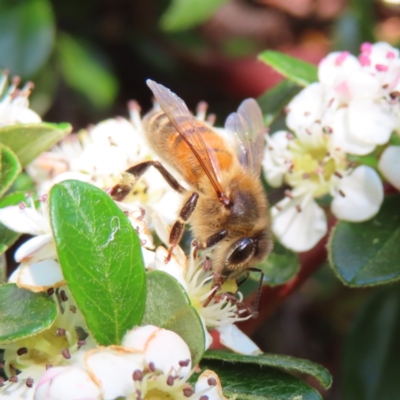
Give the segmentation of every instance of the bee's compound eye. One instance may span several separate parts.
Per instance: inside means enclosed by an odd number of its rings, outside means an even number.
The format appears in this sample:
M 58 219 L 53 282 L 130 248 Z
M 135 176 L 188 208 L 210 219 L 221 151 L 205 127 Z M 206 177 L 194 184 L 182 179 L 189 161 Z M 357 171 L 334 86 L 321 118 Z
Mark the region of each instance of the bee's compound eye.
M 251 257 L 255 250 L 255 244 L 253 240 L 249 238 L 242 238 L 233 245 L 233 250 L 225 262 L 232 265 L 241 264 L 248 260 Z

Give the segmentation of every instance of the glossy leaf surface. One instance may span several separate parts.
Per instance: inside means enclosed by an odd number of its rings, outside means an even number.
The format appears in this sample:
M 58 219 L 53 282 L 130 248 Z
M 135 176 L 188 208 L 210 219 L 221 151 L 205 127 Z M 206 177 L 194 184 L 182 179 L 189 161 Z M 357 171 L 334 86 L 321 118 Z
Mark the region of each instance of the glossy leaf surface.
M 323 400 L 318 391 L 299 379 L 291 375 L 273 368 L 267 367 L 262 367 L 252 364 L 245 365 L 241 364 L 229 364 L 214 360 L 205 360 L 200 363 L 201 367 L 213 370 L 217 373 L 221 381 L 224 394 L 230 399 L 245 400 L 319 400 Z
M 54 321 L 57 315 L 57 307 L 55 303 L 47 293 L 34 293 L 28 290 L 18 288 L 15 284 L 5 284 L 0 286 L 0 343 L 6 343 L 27 337 L 40 332 L 50 327 Z
M 347 285 L 356 287 L 388 283 L 400 279 L 400 195 L 394 195 L 386 198 L 378 214 L 370 220 L 361 223 L 339 222 L 332 232 L 328 247 L 330 264 L 334 271 L 341 281 Z
M 0 128 L 0 142 L 10 148 L 15 153 L 23 168 L 43 152 L 47 150 L 53 146 L 72 130 L 69 124 L 65 123 L 59 124 L 39 123 L 37 124 L 19 124 L 7 126 Z
M 265 366 L 279 368 L 291 372 L 298 372 L 315 377 L 325 389 L 329 388 L 332 383 L 332 378 L 327 369 L 318 364 L 312 362 L 308 360 L 298 358 L 284 355 L 264 353 L 256 356 L 245 355 L 224 351 L 211 350 L 206 352 L 204 358 L 224 361 L 232 363 L 238 363 L 253 364 L 261 366 Z
M 78 181 L 69 180 L 54 186 L 50 194 L 50 216 L 59 259 L 65 278 L 77 304 L 85 318 L 89 329 L 98 343 L 102 345 L 119 344 L 126 331 L 141 323 L 145 305 L 145 274 L 139 238 L 128 219 L 109 196 L 101 190 L 89 184 Z

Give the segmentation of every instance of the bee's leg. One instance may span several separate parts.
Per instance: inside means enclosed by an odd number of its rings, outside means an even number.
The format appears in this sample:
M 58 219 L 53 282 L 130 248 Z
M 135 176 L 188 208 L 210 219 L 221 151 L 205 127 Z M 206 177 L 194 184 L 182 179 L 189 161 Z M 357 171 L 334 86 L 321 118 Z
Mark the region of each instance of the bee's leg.
M 212 292 L 207 299 L 203 304 L 203 307 L 207 307 L 208 305 L 211 301 L 216 295 L 216 294 L 221 287 L 223 283 L 224 279 L 222 278 L 221 274 L 215 272 L 214 274 L 214 278 L 212 288 L 213 291 Z
M 183 234 L 184 230 L 185 224 L 189 219 L 193 212 L 196 206 L 199 197 L 198 193 L 194 192 L 188 199 L 184 204 L 180 212 L 177 220 L 172 227 L 169 238 L 169 244 L 170 246 L 168 251 L 168 255 L 165 260 L 166 263 L 170 261 L 174 247 L 179 244 Z
M 175 190 L 180 193 L 186 192 L 186 189 L 180 185 L 176 179 L 168 172 L 160 162 L 156 161 L 147 161 L 136 165 L 126 170 L 125 173 L 129 173 L 135 177 L 135 182 L 145 173 L 150 166 L 155 167 L 161 174 L 167 183 Z M 111 190 L 110 194 L 113 199 L 119 201 L 123 200 L 129 193 L 131 189 L 131 185 L 117 184 Z
M 213 246 L 222 240 L 227 236 L 228 232 L 226 229 L 224 229 L 214 234 L 207 238 L 205 242 L 200 242 L 196 240 L 191 244 L 195 247 L 194 253 L 194 257 L 196 257 L 199 250 L 203 250 L 209 248 Z

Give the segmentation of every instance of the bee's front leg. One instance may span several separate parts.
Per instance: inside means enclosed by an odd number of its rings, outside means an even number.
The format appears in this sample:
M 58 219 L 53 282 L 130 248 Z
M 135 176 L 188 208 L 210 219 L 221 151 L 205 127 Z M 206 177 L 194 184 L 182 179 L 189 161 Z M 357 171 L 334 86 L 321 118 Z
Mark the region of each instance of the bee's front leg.
M 172 227 L 169 238 L 169 242 L 170 246 L 168 252 L 168 254 L 164 262 L 167 263 L 170 261 L 174 247 L 178 245 L 182 237 L 184 231 L 185 223 L 187 223 L 195 208 L 199 197 L 198 193 L 194 192 L 188 199 L 184 204 L 180 212 L 177 220 Z

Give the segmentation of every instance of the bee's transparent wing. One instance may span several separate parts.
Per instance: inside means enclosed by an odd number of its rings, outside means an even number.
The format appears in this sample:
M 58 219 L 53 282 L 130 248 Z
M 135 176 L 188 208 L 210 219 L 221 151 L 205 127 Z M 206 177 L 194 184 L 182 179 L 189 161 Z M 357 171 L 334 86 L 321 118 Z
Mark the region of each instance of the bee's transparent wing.
M 204 140 L 195 123 L 194 117 L 188 109 L 184 101 L 169 89 L 149 79 L 148 78 L 147 82 L 161 108 L 165 113 L 177 131 L 189 147 L 199 162 L 219 196 L 223 191 L 221 186 L 220 169 L 218 159 L 214 151 Z
M 257 103 L 254 99 L 250 98 L 243 101 L 236 112 L 229 115 L 225 123 L 225 129 L 229 131 L 234 136 L 235 150 L 236 154 L 241 165 L 246 169 L 257 175 L 261 173 L 261 164 L 263 156 L 265 143 L 265 129 L 261 110 Z

